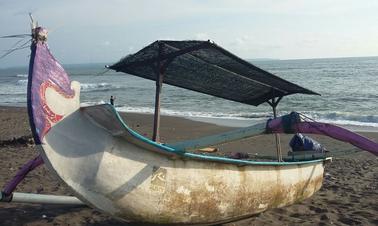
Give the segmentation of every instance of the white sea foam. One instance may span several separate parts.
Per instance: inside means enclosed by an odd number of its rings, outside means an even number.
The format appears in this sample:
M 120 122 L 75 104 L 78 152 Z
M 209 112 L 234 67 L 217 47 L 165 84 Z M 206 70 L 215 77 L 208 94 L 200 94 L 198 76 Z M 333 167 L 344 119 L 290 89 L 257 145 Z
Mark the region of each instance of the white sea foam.
M 270 114 L 266 113 L 234 113 L 210 112 L 188 111 L 173 110 L 171 109 L 162 108 L 161 110 L 161 114 L 163 115 L 174 116 L 185 117 L 208 118 L 231 119 L 244 120 L 259 119 L 266 118 Z M 154 112 L 154 108 L 146 107 L 138 107 L 123 106 L 115 108 L 119 111 L 122 112 L 140 113 L 147 114 L 153 114 Z
M 84 102 L 80 103 L 81 108 L 82 107 L 93 106 L 94 105 L 105 104 L 105 101 L 101 100 L 102 101 L 94 102 Z
M 26 79 L 20 79 L 22 80 L 18 80 L 16 83 L 16 85 L 21 86 L 26 86 L 28 82 L 28 80 Z
M 27 78 L 28 76 L 28 74 L 16 74 L 16 77 L 23 78 Z
M 322 118 L 318 118 L 316 121 L 333 124 L 344 125 L 349 126 L 353 126 L 370 127 L 377 127 L 378 129 L 378 123 L 376 122 L 365 122 L 353 120 L 343 119 L 342 117 L 337 119 Z
M 306 112 L 305 115 L 311 119 L 321 122 L 327 123 L 331 123 L 341 125 L 351 126 L 374 127 L 378 127 L 378 115 L 357 115 L 338 113 L 320 113 Z M 271 112 L 249 113 L 232 113 L 210 112 L 187 111 L 183 111 L 167 109 L 161 108 L 161 114 L 163 115 L 196 118 L 222 119 L 239 120 L 254 120 L 252 121 L 266 120 L 272 116 Z M 117 107 L 117 110 L 121 112 L 127 112 L 149 114 L 154 114 L 154 108 L 146 107 L 137 107 L 123 106 L 121 107 Z M 281 112 L 281 115 L 287 114 L 290 112 Z
M 378 115 L 364 115 L 352 113 L 337 112 L 317 113 L 309 112 L 305 114 L 308 116 L 308 117 L 320 122 L 331 123 L 342 125 L 363 126 L 378 127 Z
M 0 95 L 15 96 L 19 99 L 19 101 L 23 100 L 24 97 L 21 95 L 25 95 L 26 98 L 26 90 L 20 90 L 10 89 L 4 90 L 0 89 Z
M 341 125 L 350 126 L 367 127 L 371 127 L 378 128 L 378 123 L 361 122 L 357 121 L 343 120 L 333 120 L 323 119 L 319 119 L 318 121 L 326 123 Z
M 104 83 L 82 83 L 81 86 L 81 91 L 84 92 L 93 92 L 102 91 L 115 90 L 121 88 L 108 83 L 102 82 Z

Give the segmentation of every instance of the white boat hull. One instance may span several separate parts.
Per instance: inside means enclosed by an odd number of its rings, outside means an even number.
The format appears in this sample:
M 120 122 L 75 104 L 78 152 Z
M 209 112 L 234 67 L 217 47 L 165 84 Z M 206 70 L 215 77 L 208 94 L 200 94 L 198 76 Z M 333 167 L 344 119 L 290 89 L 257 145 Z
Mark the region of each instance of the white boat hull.
M 51 128 L 42 145 L 45 163 L 70 187 L 75 191 L 80 199 L 92 206 L 115 217 L 131 221 L 156 223 L 181 224 L 208 224 L 231 221 L 249 216 L 271 208 L 286 206 L 309 197 L 319 190 L 322 184 L 324 167 L 322 161 L 304 164 L 280 165 L 238 165 L 226 163 L 179 158 L 161 154 L 149 149 L 148 145 L 141 143 L 128 133 L 118 131 L 117 122 L 110 116 L 103 115 L 103 122 L 96 121 L 82 108 L 70 115 Z M 103 107 L 99 106 L 95 111 L 98 115 Z M 104 128 L 105 123 L 110 128 Z

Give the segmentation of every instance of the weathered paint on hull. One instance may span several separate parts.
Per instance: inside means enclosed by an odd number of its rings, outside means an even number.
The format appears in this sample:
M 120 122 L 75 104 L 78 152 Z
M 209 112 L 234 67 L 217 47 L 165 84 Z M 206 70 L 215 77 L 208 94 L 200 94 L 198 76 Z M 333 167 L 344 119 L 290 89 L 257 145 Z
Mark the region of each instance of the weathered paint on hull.
M 163 224 L 208 224 L 231 221 L 252 215 L 272 208 L 285 206 L 309 197 L 320 188 L 322 184 L 324 167 L 322 162 L 302 164 L 275 166 L 263 165 L 247 165 L 241 166 L 225 163 L 172 158 L 158 153 L 152 152 L 130 142 L 125 135 L 115 136 L 98 124 L 92 121 L 79 110 L 68 116 L 64 120 L 53 126 L 44 139 L 43 150 L 45 163 L 70 187 L 76 192 L 78 197 L 85 202 L 113 216 L 130 221 L 145 222 Z

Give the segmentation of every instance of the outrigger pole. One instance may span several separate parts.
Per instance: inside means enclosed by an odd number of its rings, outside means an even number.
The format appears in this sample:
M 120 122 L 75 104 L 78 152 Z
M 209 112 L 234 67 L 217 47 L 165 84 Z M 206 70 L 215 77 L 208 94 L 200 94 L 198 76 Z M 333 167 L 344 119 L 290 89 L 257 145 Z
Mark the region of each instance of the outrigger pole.
M 30 193 L 23 193 L 15 192 L 10 195 L 12 196 L 7 196 L 7 198 L 4 198 L 0 199 L 1 202 L 9 202 L 20 203 L 41 204 L 48 204 L 67 205 L 87 205 L 81 201 L 77 198 L 73 196 L 53 195 L 38 194 Z

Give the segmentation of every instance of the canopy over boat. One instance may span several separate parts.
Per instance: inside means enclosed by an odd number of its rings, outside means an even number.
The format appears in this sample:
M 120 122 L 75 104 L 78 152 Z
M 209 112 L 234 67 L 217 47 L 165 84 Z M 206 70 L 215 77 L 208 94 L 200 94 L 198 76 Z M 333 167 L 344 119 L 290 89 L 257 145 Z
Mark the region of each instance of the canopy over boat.
M 159 75 L 163 75 L 161 79 L 164 83 L 226 99 L 246 104 L 257 106 L 274 98 L 297 93 L 308 94 L 319 94 L 308 89 L 304 88 L 280 78 L 238 57 L 210 41 L 167 41 L 156 41 L 134 54 L 125 57 L 110 67 L 112 69 L 155 81 L 159 80 Z

